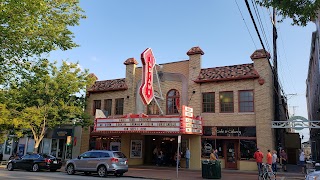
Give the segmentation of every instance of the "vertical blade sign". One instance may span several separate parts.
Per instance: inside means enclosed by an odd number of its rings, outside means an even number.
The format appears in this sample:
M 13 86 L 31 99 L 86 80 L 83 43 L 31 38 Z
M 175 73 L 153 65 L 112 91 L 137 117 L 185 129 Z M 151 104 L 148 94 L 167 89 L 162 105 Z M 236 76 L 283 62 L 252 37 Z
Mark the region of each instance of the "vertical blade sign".
M 142 75 L 142 83 L 139 90 L 139 93 L 144 104 L 147 105 L 151 102 L 154 96 L 153 81 L 153 69 L 155 65 L 155 59 L 153 54 L 151 48 L 147 48 L 141 55 L 142 66 L 143 70 Z

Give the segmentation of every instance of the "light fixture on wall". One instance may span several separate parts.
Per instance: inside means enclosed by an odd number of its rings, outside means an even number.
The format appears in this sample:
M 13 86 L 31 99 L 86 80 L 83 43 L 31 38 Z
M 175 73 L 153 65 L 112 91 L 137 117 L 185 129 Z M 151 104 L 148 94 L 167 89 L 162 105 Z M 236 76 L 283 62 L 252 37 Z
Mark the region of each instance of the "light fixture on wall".
M 194 90 L 192 92 L 194 95 L 196 91 Z
M 127 96 L 127 99 L 129 99 L 129 96 Z

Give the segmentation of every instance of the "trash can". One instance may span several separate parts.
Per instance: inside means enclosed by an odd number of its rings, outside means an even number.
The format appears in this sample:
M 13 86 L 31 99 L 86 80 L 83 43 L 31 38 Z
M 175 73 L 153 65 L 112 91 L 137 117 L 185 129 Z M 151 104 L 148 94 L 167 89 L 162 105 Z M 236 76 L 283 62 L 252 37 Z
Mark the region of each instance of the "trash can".
M 221 179 L 221 162 L 218 160 L 203 160 L 202 163 L 202 178 L 207 179 Z

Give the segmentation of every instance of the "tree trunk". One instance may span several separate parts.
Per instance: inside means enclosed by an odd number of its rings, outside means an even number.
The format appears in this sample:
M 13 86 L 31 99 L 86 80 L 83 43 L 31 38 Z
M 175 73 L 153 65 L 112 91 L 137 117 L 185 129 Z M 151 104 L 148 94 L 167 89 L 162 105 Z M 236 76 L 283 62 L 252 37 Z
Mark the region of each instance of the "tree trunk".
M 43 139 L 37 139 L 39 140 L 35 140 L 35 143 L 33 153 L 38 153 L 38 149 L 41 141 Z

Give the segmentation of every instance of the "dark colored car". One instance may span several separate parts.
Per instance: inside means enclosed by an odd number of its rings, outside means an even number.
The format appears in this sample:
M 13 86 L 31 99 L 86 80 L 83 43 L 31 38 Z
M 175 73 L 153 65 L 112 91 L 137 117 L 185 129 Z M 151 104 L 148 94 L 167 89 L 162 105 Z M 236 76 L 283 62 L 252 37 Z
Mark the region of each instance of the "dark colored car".
M 62 164 L 61 159 L 58 159 L 53 156 L 45 154 L 29 154 L 31 155 L 26 155 L 20 158 L 17 158 L 9 161 L 7 165 L 7 169 L 10 171 L 14 170 L 15 169 L 23 169 L 36 172 L 36 171 L 43 170 L 49 170 L 53 172 L 61 168 Z

